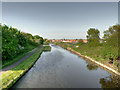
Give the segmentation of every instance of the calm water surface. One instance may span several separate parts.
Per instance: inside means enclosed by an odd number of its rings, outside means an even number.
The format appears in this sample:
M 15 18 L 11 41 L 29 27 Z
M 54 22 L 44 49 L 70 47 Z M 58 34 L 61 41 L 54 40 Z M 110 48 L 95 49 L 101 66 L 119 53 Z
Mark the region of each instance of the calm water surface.
M 52 48 L 50 52 L 43 52 L 41 56 L 37 61 L 33 67 L 12 87 L 15 88 L 99 88 L 104 87 L 102 88 L 109 87 L 120 87 L 120 79 L 116 76 L 111 75 L 111 74 L 88 61 L 66 50 L 58 46 L 51 46 Z

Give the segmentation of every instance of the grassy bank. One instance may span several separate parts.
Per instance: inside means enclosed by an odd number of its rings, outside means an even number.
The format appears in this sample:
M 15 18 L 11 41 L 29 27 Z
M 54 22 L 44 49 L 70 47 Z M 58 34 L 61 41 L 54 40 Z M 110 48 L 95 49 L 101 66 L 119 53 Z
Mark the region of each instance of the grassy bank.
M 44 46 L 43 51 L 51 51 L 51 47 L 48 45 L 42 45 Z
M 19 60 L 25 56 L 29 53 L 38 46 L 31 46 L 29 45 L 24 51 L 24 52 L 18 55 L 18 56 L 11 60 L 5 61 L 2 62 L 2 67 L 0 67 L 0 69 L 4 68 L 10 65 L 11 65 Z
M 2 41 L 2 66 L 5 67 L 15 62 L 18 60 L 19 60 L 20 57 L 22 57 L 22 55 L 28 52 L 42 44 L 43 44 L 43 40 L 44 42 L 43 38 L 38 35 L 34 35 L 34 37 L 32 34 L 28 33 L 22 32 L 16 28 L 12 28 L 10 25 L 10 27 L 6 25 L 1 25 L 0 23 L 0 27 L 2 31 L 2 32 L 0 32 L 1 33 L 2 33 L 2 39 L 1 37 Z M 7 64 L 8 62 L 8 65 Z
M 76 52 L 74 53 L 77 53 L 84 57 L 88 58 L 93 61 L 94 59 L 95 62 L 99 62 L 100 65 L 100 62 L 102 66 L 105 65 L 110 68 L 108 69 L 111 71 L 112 69 L 112 71 L 116 70 L 114 71 L 119 72 L 119 67 L 117 66 L 118 62 L 117 60 L 113 62 L 115 63 L 111 64 L 108 62 L 110 62 L 109 58 L 105 58 L 105 59 L 99 56 L 102 55 L 102 49 L 99 47 L 93 48 L 95 47 L 88 48 L 87 45 L 83 44 L 85 45 L 81 45 L 81 47 L 76 47 L 77 45 L 70 44 L 66 43 L 56 43 L 56 45 L 58 45 L 66 49 L 70 48 L 69 47 L 73 50 Z M 100 52 L 97 52 L 98 51 Z
M 34 66 L 34 64 L 37 60 L 41 54 L 43 50 L 43 47 L 42 47 L 31 56 L 23 62 L 14 68 L 8 71 L 4 74 L 1 76 L 0 75 L 0 80 L 2 80 L 2 85 L 1 83 L 2 86 L 0 88 L 3 89 L 7 89 L 11 87 L 15 82 L 16 84 L 16 82 L 19 78 L 25 74 L 25 72 L 26 72 L 30 69 L 33 64 Z
M 87 56 L 94 59 L 94 60 L 99 62 L 119 72 L 120 72 L 119 69 L 119 65 L 118 67 L 119 61 L 117 60 L 112 60 L 114 61 L 110 60 L 109 57 L 110 56 L 104 56 L 104 53 L 108 53 L 110 52 L 106 52 L 105 48 L 103 47 L 97 46 L 99 47 L 93 48 L 95 47 L 87 48 L 87 46 L 85 45 L 82 46 L 77 48 L 75 46 L 71 46 L 69 47 L 76 51 L 80 53 L 85 56 Z M 110 64 L 111 61 L 113 62 L 111 63 Z

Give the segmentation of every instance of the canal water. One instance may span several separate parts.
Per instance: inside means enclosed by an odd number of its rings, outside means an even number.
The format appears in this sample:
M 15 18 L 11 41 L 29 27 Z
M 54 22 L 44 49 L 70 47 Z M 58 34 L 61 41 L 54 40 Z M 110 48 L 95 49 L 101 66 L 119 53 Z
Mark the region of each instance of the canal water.
M 120 79 L 118 79 L 118 77 L 113 75 L 97 66 L 90 62 L 68 51 L 58 46 L 54 45 L 55 46 L 51 46 L 51 51 L 47 52 L 43 52 L 41 56 L 37 61 L 33 67 L 12 87 L 15 88 L 103 88 L 110 87 L 108 88 L 116 87 L 120 87 Z

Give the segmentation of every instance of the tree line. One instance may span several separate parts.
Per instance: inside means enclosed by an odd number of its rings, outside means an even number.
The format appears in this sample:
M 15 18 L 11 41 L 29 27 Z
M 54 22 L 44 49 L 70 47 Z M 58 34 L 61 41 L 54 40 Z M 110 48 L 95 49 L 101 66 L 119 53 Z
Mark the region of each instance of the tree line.
M 33 36 L 32 34 L 28 33 L 22 32 L 19 30 L 15 28 L 9 27 L 6 25 L 0 25 L 0 27 L 2 30 L 2 59 L 3 63 L 5 61 L 11 60 L 20 54 L 24 53 L 25 52 L 29 51 L 38 46 L 42 44 L 43 44 L 44 41 L 43 38 L 38 35 Z
M 76 51 L 81 53 L 82 55 L 86 55 L 90 57 L 95 59 L 95 60 L 107 65 L 112 66 L 112 68 L 113 68 L 119 71 L 120 73 L 120 26 L 119 24 L 115 24 L 117 25 L 110 26 L 108 29 L 103 32 L 104 34 L 102 38 L 100 38 L 100 31 L 98 29 L 94 28 L 90 28 L 87 32 L 86 39 L 87 37 L 87 43 L 85 43 L 84 44 L 83 39 L 77 39 L 78 42 L 75 45 L 75 43 L 59 42 L 55 42 L 56 45 L 60 45 L 60 46 L 65 48 L 70 47 Z
M 105 62 L 109 62 L 109 63 L 113 64 L 118 67 L 119 65 L 120 67 L 120 25 L 118 24 L 116 25 L 114 25 L 108 28 L 109 29 L 104 31 L 104 35 L 102 39 L 100 39 L 100 32 L 99 30 L 94 28 L 90 28 L 87 32 L 86 39 L 87 37 L 87 43 L 82 43 L 84 42 L 80 39 L 78 43 L 76 44 L 79 45 L 79 50 L 82 54 L 90 56 L 96 59 L 96 60 L 100 60 L 105 63 Z M 99 41 L 102 40 L 102 42 Z M 120 71 L 120 68 L 119 69 Z

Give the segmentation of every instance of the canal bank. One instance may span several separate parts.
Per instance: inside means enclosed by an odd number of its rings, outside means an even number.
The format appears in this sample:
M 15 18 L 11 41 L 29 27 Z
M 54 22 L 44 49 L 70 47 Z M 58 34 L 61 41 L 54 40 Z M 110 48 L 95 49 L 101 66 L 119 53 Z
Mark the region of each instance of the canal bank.
M 40 56 L 44 50 L 45 47 L 47 47 L 46 50 L 48 47 L 49 46 L 45 46 L 41 47 L 32 55 L 27 59 L 14 68 L 8 71 L 0 77 L 0 79 L 2 82 L 0 88 L 1 89 L 7 89 L 13 86 L 26 72 L 33 66 Z
M 120 76 L 120 72 L 117 71 L 109 67 L 108 66 L 101 63 L 92 58 L 88 56 L 83 55 L 69 47 L 66 48 L 60 45 L 59 46 L 69 51 L 78 55 L 79 56 L 89 60 L 103 68 L 108 70 L 113 73 Z
M 73 53 L 58 46 L 54 45 L 51 46 L 51 51 L 47 52 L 43 52 L 41 56 L 30 70 L 15 84 L 12 88 L 33 88 L 115 88 L 120 87 L 120 81 L 119 77 L 117 77 L 103 69 L 97 66 L 93 63 Z

